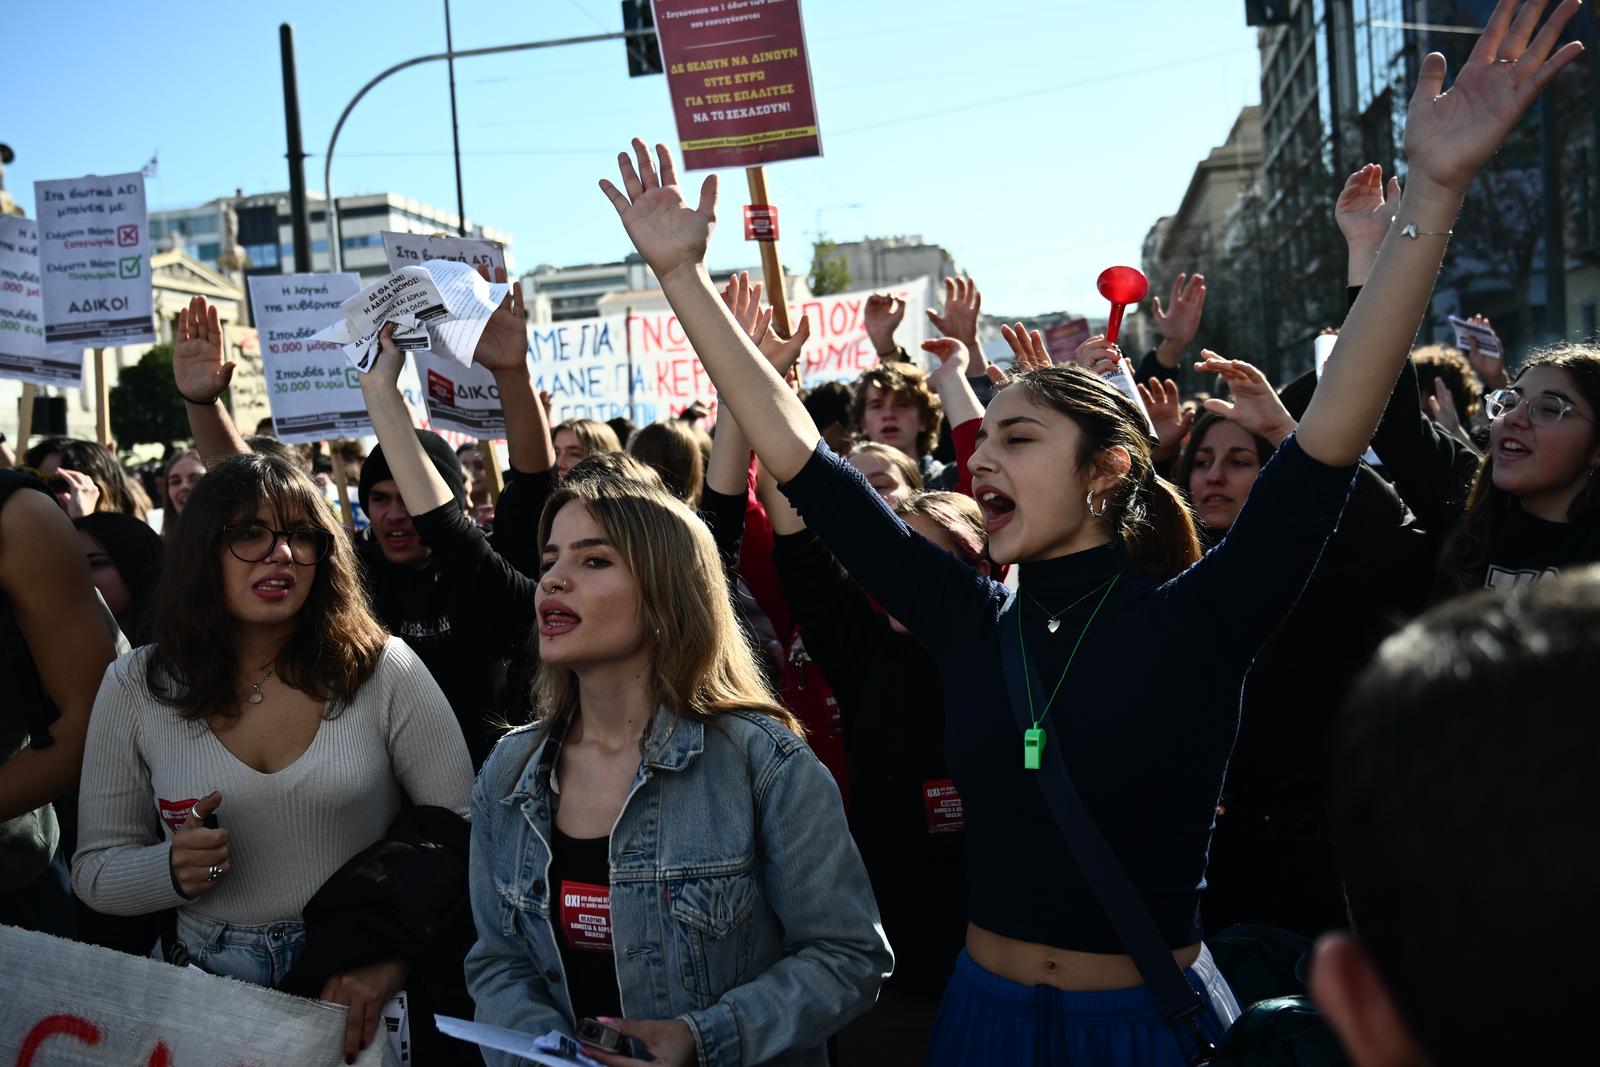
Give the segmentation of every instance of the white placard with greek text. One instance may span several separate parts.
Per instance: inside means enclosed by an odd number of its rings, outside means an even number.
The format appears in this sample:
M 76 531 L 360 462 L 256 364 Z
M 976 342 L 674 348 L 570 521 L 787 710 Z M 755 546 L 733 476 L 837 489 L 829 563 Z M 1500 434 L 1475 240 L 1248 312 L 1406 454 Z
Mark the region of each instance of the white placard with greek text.
M 14 216 L 0 215 L 0 376 L 36 384 L 81 387 L 83 371 L 82 348 L 76 345 L 50 347 L 45 344 L 43 304 L 36 221 Z
M 118 175 L 35 182 L 46 344 L 86 348 L 155 343 L 144 179 L 139 172 Z
M 359 373 L 350 365 L 340 344 L 316 339 L 315 334 L 342 316 L 341 304 L 360 291 L 360 278 L 356 273 L 324 274 L 256 275 L 248 278 L 275 432 L 283 441 L 296 443 L 355 437 L 373 433 L 359 383 Z M 401 377 L 401 389 L 414 409 L 423 402 L 417 372 L 409 359 Z

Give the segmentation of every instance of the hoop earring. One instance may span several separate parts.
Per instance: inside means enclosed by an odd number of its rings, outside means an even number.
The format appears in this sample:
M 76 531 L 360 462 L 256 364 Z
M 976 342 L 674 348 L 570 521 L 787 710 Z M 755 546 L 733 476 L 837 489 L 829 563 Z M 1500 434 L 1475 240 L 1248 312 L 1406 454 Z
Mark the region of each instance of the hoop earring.
M 1094 507 L 1094 494 L 1092 490 L 1086 495 L 1086 506 L 1089 513 L 1092 517 L 1099 518 L 1104 517 L 1108 504 L 1108 500 L 1102 499 L 1100 510 L 1096 511 Z

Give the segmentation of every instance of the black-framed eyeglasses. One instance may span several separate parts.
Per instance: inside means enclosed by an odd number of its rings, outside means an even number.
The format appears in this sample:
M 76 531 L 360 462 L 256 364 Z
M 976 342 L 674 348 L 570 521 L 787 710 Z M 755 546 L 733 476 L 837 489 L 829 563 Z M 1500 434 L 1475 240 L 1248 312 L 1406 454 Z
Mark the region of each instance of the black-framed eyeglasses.
M 1543 393 L 1531 398 L 1524 398 L 1520 391 L 1515 389 L 1502 389 L 1489 393 L 1485 398 L 1485 409 L 1491 420 L 1500 418 L 1520 406 L 1524 406 L 1529 421 L 1534 425 L 1547 426 L 1556 424 L 1565 416 L 1570 414 L 1590 423 L 1600 425 L 1600 421 L 1577 410 L 1573 403 L 1554 393 Z
M 298 565 L 307 566 L 319 563 L 327 557 L 331 549 L 331 536 L 324 531 L 312 527 L 286 531 L 272 529 L 260 523 L 249 522 L 224 526 L 222 530 L 225 542 L 230 552 L 239 560 L 251 563 L 262 562 L 274 553 L 280 539 L 289 546 L 292 561 Z

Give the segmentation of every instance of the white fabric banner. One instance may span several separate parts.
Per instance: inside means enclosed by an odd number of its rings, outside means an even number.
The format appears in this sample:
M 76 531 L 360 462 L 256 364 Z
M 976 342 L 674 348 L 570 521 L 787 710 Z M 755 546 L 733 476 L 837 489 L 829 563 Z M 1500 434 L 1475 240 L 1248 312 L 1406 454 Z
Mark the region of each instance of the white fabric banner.
M 46 346 L 44 334 L 44 316 L 38 245 L 38 225 L 34 220 L 0 214 L 0 376 L 37 384 L 81 387 L 84 362 L 82 348 L 75 344 Z
M 344 1063 L 345 1009 L 154 960 L 0 925 L 0 1063 L 64 1065 L 68 1067 L 222 1065 L 332 1065 Z M 374 1040 L 356 1061 L 366 1067 L 384 1064 L 389 1042 Z
M 715 413 L 715 390 L 673 312 L 659 309 L 530 327 L 535 388 L 552 393 L 553 422 L 582 417 L 604 420 L 624 415 L 639 426 L 676 415 L 698 400 Z M 914 361 L 927 364 L 916 341 L 924 332 L 926 276 L 881 289 L 816 297 L 790 308 L 791 323 L 797 327 L 803 314 L 810 320 L 811 334 L 802 355 L 801 368 L 805 385 L 834 380 L 850 381 L 879 362 L 866 332 L 863 315 L 867 298 L 874 292 L 887 292 L 904 300 L 907 305 L 900 332 Z

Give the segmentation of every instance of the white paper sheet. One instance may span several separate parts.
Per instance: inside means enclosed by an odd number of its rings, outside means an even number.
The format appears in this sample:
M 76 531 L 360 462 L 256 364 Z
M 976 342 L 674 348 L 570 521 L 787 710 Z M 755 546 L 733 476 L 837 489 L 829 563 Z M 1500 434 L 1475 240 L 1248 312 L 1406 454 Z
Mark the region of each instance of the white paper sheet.
M 513 1054 L 549 1067 L 602 1067 L 598 1062 L 584 1054 L 576 1040 L 557 1031 L 537 1036 L 510 1029 L 436 1014 L 434 1020 L 441 1033 L 488 1048 Z
M 509 286 L 486 282 L 464 263 L 431 259 L 420 266 L 403 266 L 342 303 L 342 318 L 316 334 L 317 339 L 340 344 L 351 363 L 362 373 L 368 372 L 379 354 L 378 335 L 385 323 L 395 323 L 394 344 L 403 351 L 432 349 L 469 366 L 478 340 L 491 315 L 509 291 Z

